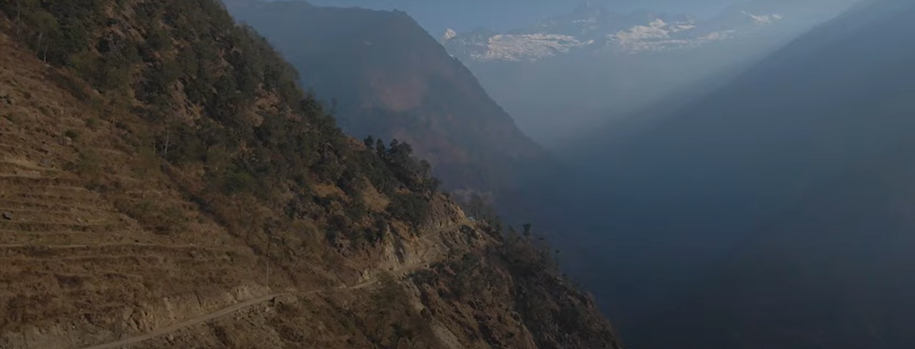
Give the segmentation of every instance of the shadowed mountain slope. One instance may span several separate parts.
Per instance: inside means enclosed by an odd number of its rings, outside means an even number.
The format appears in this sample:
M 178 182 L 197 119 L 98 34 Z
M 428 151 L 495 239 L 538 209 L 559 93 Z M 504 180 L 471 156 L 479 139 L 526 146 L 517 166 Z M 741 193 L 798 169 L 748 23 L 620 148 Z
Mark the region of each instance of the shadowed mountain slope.
M 315 89 L 321 98 L 334 101 L 336 116 L 343 130 L 356 137 L 371 136 L 408 141 L 419 156 L 429 160 L 447 188 L 462 192 L 496 193 L 518 187 L 530 173 L 548 168 L 551 164 L 547 153 L 519 131 L 511 117 L 487 95 L 471 72 L 455 59 L 406 14 L 353 8 L 332 8 L 318 7 L 299 2 L 279 2 L 227 1 L 228 7 L 241 21 L 249 24 L 265 35 L 301 72 L 304 84 Z
M 720 89 L 669 114 L 663 120 L 621 141 L 602 148 L 589 144 L 578 174 L 589 187 L 571 191 L 582 194 L 582 205 L 569 210 L 593 235 L 587 237 L 589 261 L 605 266 L 590 268 L 596 275 L 615 275 L 613 286 L 597 281 L 591 284 L 610 309 L 622 309 L 646 333 L 655 333 L 654 322 L 664 320 L 672 305 L 660 302 L 691 286 L 692 279 L 713 269 L 733 247 L 741 246 L 752 233 L 777 223 L 784 211 L 824 209 L 810 213 L 809 232 L 828 242 L 831 228 L 812 224 L 828 210 L 839 211 L 836 207 L 797 206 L 830 181 L 858 168 L 871 159 L 901 146 L 915 127 L 915 106 L 909 97 L 915 90 L 915 76 L 909 66 L 915 54 L 912 38 L 915 7 L 906 1 L 889 0 L 866 3 L 790 43 Z M 835 219 L 863 235 L 868 224 L 879 230 L 885 216 L 862 211 L 860 216 L 849 214 Z M 758 292 L 798 292 L 798 298 L 813 302 L 815 295 L 773 281 L 771 287 Z M 848 202 L 857 194 L 853 181 L 844 186 L 829 188 Z M 825 338 L 844 339 L 837 327 L 807 328 L 796 333 L 826 332 Z M 869 208 L 878 211 L 884 208 L 882 200 L 896 200 L 875 190 Z M 705 348 L 712 333 L 699 331 L 687 344 Z M 755 339 L 735 339 L 730 343 L 751 348 Z M 741 297 L 735 296 L 733 316 L 740 316 Z M 888 163 L 872 168 L 874 176 L 881 176 Z M 702 327 L 702 318 L 693 313 L 689 322 Z M 725 319 L 715 331 L 731 333 Z M 659 316 L 642 317 L 649 308 L 661 312 Z M 751 283 L 754 274 L 750 272 L 737 282 Z M 802 223 L 803 215 L 791 222 L 792 227 Z M 796 312 L 818 311 L 794 306 Z M 765 331 L 746 330 L 762 337 Z M 861 244 L 869 237 L 858 235 Z M 787 237 L 780 244 L 792 244 Z M 751 322 L 746 329 L 761 323 Z

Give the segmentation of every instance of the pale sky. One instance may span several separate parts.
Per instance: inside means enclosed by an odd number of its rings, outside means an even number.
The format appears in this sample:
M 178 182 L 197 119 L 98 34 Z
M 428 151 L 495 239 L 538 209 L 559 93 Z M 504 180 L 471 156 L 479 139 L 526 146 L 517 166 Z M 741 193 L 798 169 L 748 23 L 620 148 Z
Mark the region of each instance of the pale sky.
M 466 31 L 481 27 L 497 30 L 508 30 L 532 24 L 543 18 L 568 12 L 585 1 L 581 0 L 311 0 L 312 3 L 320 5 L 357 6 L 378 9 L 400 9 L 408 13 L 434 35 L 440 34 L 447 28 L 453 28 L 459 31 Z M 711 16 L 732 4 L 747 2 L 749 0 L 592 0 L 592 2 L 600 4 L 613 11 L 626 13 L 638 10 L 649 10 L 673 13 L 689 13 L 700 17 Z

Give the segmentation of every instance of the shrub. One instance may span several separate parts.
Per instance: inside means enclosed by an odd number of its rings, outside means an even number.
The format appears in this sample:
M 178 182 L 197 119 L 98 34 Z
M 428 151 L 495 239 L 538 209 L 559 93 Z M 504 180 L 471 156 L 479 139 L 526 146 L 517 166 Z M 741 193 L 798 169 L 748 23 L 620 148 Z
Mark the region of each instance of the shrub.
M 79 137 L 79 132 L 75 130 L 71 129 L 69 129 L 63 134 L 67 137 L 73 140 L 77 140 Z
M 99 125 L 99 119 L 94 117 L 90 117 L 92 118 L 87 119 L 85 123 L 86 123 L 86 126 L 93 130 L 97 130 L 97 129 Z
M 412 193 L 396 194 L 393 198 L 387 209 L 391 216 L 397 219 L 403 220 L 411 224 L 415 227 L 418 227 L 427 220 L 431 212 L 431 206 L 427 199 L 418 194 Z
M 170 234 L 179 232 L 186 229 L 188 224 L 188 220 L 181 207 L 174 205 L 157 201 L 150 198 L 145 199 L 131 200 L 126 199 L 116 201 L 115 204 L 117 209 L 137 221 L 143 227 L 158 234 Z
M 243 172 L 230 171 L 225 175 L 222 187 L 223 192 L 228 195 L 237 194 L 235 193 L 252 191 L 257 185 L 256 180 L 250 174 Z
M 102 167 L 99 155 L 95 152 L 91 150 L 85 150 L 81 149 L 79 151 L 77 160 L 73 163 L 71 165 L 69 169 L 81 175 L 81 177 L 90 179 L 92 181 L 97 180 L 101 175 Z

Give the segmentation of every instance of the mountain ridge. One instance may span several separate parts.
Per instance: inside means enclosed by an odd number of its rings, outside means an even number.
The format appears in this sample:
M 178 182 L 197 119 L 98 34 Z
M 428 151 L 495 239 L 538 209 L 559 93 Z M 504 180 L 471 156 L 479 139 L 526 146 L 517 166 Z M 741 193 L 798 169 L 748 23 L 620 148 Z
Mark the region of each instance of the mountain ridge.
M 739 36 L 750 35 L 764 27 L 782 20 L 785 15 L 777 13 L 751 13 L 745 10 L 724 13 L 718 17 L 708 20 L 699 20 L 686 14 L 673 15 L 643 11 L 626 15 L 612 12 L 600 5 L 585 2 L 568 14 L 548 18 L 533 26 L 500 33 L 491 33 L 485 30 L 449 35 L 447 40 L 441 40 L 449 51 L 463 61 L 472 64 L 495 61 L 519 62 L 524 61 L 535 61 L 568 54 L 598 54 L 604 52 L 620 54 L 635 54 L 647 52 L 660 52 L 700 47 L 719 41 L 727 41 Z
M 910 201 L 907 188 L 892 194 L 883 181 L 908 188 L 909 156 L 888 154 L 905 149 L 912 125 L 911 72 L 906 66 L 915 51 L 910 43 L 912 3 L 890 0 L 861 6 L 804 34 L 718 88 L 666 113 L 666 117 L 618 144 L 602 139 L 576 149 L 583 153 L 578 182 L 587 183 L 614 178 L 599 190 L 587 185 L 573 191 L 586 204 L 571 210 L 581 221 L 598 214 L 602 217 L 591 222 L 593 232 L 624 231 L 601 240 L 587 236 L 593 258 L 610 255 L 632 265 L 620 268 L 618 263 L 605 263 L 610 267 L 591 270 L 595 275 L 612 274 L 632 280 L 624 284 L 652 285 L 654 289 L 686 290 L 688 298 L 676 291 L 650 299 L 647 293 L 623 293 L 618 285 L 592 286 L 603 299 L 631 298 L 612 306 L 613 313 L 636 313 L 638 332 L 630 342 L 658 348 L 673 346 L 747 348 L 779 347 L 822 348 L 842 346 L 843 341 L 871 347 L 901 347 L 905 337 L 894 330 L 890 306 L 855 302 L 863 299 L 842 294 L 841 282 L 847 282 L 852 290 L 892 296 L 899 274 L 883 274 L 866 260 L 879 240 L 894 238 L 907 223 L 893 212 Z M 867 345 L 860 327 L 866 323 L 859 306 L 874 312 L 874 328 L 889 331 L 886 338 L 875 338 Z M 847 280 L 835 275 L 848 265 L 843 256 L 873 273 L 862 285 L 858 268 L 850 269 Z M 883 245 L 898 263 L 909 263 L 896 249 Z M 668 338 L 653 337 L 662 325 L 676 333 Z M 832 288 L 821 288 L 811 279 L 828 280 Z M 832 269 L 828 277 L 806 268 Z M 645 302 L 643 306 L 623 311 L 635 301 Z M 716 312 L 700 322 L 697 313 Z M 791 238 L 804 236 L 793 250 Z M 642 318 L 649 307 L 658 313 Z M 904 267 L 884 260 L 884 266 Z M 594 165 L 613 162 L 614 168 Z M 817 317 L 829 312 L 830 319 Z M 692 308 L 683 305 L 703 303 Z
M 262 32 L 295 64 L 303 71 L 303 83 L 321 92 L 320 97 L 335 100 L 335 114 L 345 132 L 360 138 L 370 135 L 387 139 L 394 138 L 409 142 L 418 155 L 430 161 L 435 174 L 442 179 L 446 188 L 463 192 L 496 193 L 510 188 L 530 170 L 550 167 L 551 156 L 517 128 L 511 116 L 489 96 L 466 67 L 454 59 L 410 17 L 402 13 L 349 8 L 300 7 L 293 3 L 258 4 L 256 11 L 245 7 L 245 1 L 229 2 L 230 10 Z
M 619 348 L 615 334 L 589 297 L 563 281 L 543 245 L 486 222 L 470 222 L 403 142 L 367 144 L 345 136 L 319 101 L 299 88 L 295 71 L 251 27 L 239 26 L 218 2 L 209 0 L 12 2 L 0 4 L 0 170 L 0 258 L 7 266 L 0 271 L 0 346 L 7 348 L 104 347 L 126 343 L 135 348 L 190 347 L 245 348 L 291 348 L 319 344 L 325 348 L 489 347 L 540 348 L 583 347 Z M 554 326 L 556 318 L 576 320 L 574 328 Z
M 732 6 L 713 16 L 702 18 L 687 15 L 642 11 L 621 14 L 595 6 L 587 6 L 512 30 L 497 31 L 481 30 L 460 33 L 444 42 L 445 48 L 475 73 L 488 93 L 514 117 L 522 131 L 553 152 L 575 143 L 578 134 L 590 132 L 596 125 L 610 124 L 638 110 L 663 101 L 667 97 L 711 77 L 749 65 L 819 23 L 836 15 L 853 0 L 800 0 L 795 2 L 775 1 L 752 1 Z M 550 96 L 550 98 L 529 98 L 532 96 Z

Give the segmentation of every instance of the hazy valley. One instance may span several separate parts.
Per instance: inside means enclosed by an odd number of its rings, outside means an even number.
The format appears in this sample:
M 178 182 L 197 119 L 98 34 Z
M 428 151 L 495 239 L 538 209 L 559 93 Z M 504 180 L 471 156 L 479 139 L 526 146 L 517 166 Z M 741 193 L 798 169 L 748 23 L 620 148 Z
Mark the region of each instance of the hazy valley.
M 524 27 L 502 32 L 483 29 L 467 32 L 450 32 L 441 38 L 445 47 L 476 74 L 487 91 L 515 117 L 522 130 L 547 147 L 555 150 L 579 138 L 596 124 L 615 122 L 640 109 L 665 100 L 680 90 L 704 84 L 708 78 L 744 69 L 817 23 L 834 15 L 852 1 L 840 0 L 830 2 L 806 0 L 797 2 L 775 1 L 738 2 L 709 17 L 699 18 L 688 13 L 678 14 L 644 10 L 631 13 L 619 13 L 597 1 L 583 2 L 569 13 L 549 17 Z M 551 96 L 547 100 L 530 96 Z
M 362 1 L 148 0 L 0 1 L 0 260 L 0 348 L 513 348 L 894 349 L 915 346 L 913 207 L 915 80 L 915 4 L 907 0 L 743 0 L 517 2 L 420 3 L 409 0 Z

